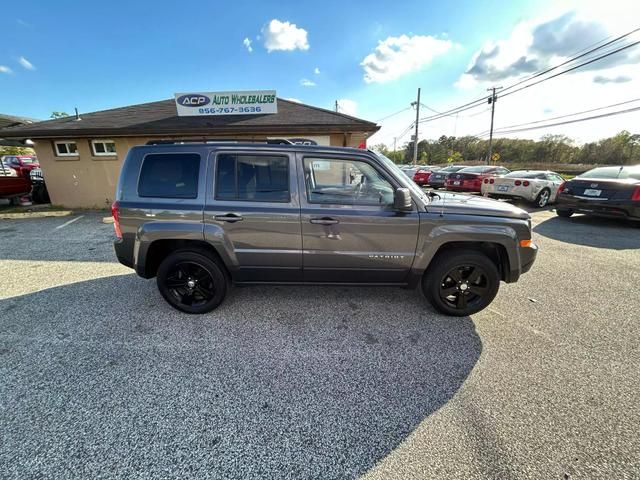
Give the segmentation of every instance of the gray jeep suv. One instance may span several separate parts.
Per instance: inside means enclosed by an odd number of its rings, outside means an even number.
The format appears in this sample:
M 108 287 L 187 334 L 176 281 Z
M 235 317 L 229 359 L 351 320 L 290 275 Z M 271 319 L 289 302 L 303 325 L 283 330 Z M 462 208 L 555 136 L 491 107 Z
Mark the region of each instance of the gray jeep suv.
M 500 281 L 514 282 L 532 267 L 538 248 L 532 243 L 530 217 L 526 212 L 508 204 L 473 196 L 446 194 L 428 194 L 412 183 L 390 159 L 371 151 L 349 148 L 292 145 L 285 141 L 247 142 L 162 141 L 131 148 L 123 165 L 112 210 L 116 234 L 115 249 L 119 261 L 145 278 L 157 277 L 159 291 L 171 306 L 188 313 L 205 313 L 221 304 L 231 284 L 304 284 L 420 286 L 433 307 L 446 314 L 462 317 L 484 309 L 496 296 Z

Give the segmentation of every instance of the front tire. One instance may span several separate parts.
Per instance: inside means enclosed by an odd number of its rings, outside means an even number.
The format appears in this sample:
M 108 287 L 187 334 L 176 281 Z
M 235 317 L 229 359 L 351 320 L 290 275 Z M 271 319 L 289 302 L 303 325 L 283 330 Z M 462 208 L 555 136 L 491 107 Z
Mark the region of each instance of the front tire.
M 225 298 L 228 287 L 228 280 L 222 269 L 214 259 L 204 252 L 189 250 L 178 250 L 165 258 L 158 268 L 156 281 L 160 293 L 171 306 L 186 313 L 195 314 L 202 314 L 213 310 L 219 306 Z
M 572 216 L 573 215 L 573 211 L 571 210 L 560 209 L 556 209 L 556 214 L 561 217 L 566 218 L 568 218 Z
M 454 316 L 468 316 L 483 310 L 493 301 L 499 289 L 500 275 L 496 266 L 492 260 L 482 253 L 472 250 L 449 250 L 438 255 L 433 261 L 423 278 L 422 286 L 424 294 L 433 307 L 438 311 L 444 314 Z

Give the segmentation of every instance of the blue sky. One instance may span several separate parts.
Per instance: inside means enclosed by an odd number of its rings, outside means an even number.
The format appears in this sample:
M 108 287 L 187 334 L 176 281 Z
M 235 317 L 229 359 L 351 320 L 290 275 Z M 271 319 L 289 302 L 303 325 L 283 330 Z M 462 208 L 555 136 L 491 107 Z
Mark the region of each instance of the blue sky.
M 376 2 L 367 1 L 280 2 L 129 1 L 89 2 L 69 1 L 21 1 L 3 6 L 2 27 L 3 41 L 0 47 L 0 112 L 46 119 L 53 110 L 72 112 L 75 106 L 84 112 L 168 98 L 175 92 L 276 89 L 280 96 L 331 109 L 336 99 L 345 100 L 343 109 L 374 121 L 409 105 L 418 86 L 422 87 L 423 102 L 435 108 L 449 108 L 477 96 L 486 87 L 486 78 L 476 77 L 471 86 L 459 80 L 486 42 L 518 41 L 513 29 L 525 22 L 548 16 L 552 7 L 558 14 L 581 10 L 586 1 L 573 4 L 546 1 Z M 407 59 L 417 65 L 391 65 L 391 71 L 402 72 L 389 80 L 388 75 L 366 81 L 363 63 L 385 39 L 403 39 L 418 50 Z M 409 122 L 414 113 L 409 110 L 383 123 L 379 138 L 386 142 Z M 425 126 L 420 135 L 452 134 L 451 120 Z M 470 123 L 464 128 L 459 119 L 453 129 L 472 133 Z M 242 42 L 247 38 L 251 43 L 251 53 Z M 608 25 L 617 25 L 614 14 Z M 512 119 L 505 110 L 504 122 Z

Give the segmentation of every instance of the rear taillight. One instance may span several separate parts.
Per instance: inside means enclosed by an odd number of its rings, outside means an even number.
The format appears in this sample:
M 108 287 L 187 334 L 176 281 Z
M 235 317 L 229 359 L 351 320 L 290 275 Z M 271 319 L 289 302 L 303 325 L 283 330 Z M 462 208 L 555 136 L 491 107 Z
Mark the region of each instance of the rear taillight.
M 489 180 L 490 185 L 491 184 L 494 184 L 495 182 L 493 178 Z
M 114 222 L 114 228 L 116 237 L 120 239 L 122 238 L 122 234 L 120 226 L 119 211 L 119 205 L 117 201 L 112 204 L 111 211 Z
M 634 201 L 640 201 L 640 186 L 638 186 L 634 189 L 631 200 Z
M 488 184 L 489 182 L 489 180 L 485 178 L 483 182 L 483 183 Z
M 523 183 L 519 180 L 517 180 L 514 182 L 515 186 L 519 186 Z
M 566 182 L 562 182 L 559 187 L 558 190 L 558 194 L 562 193 L 565 190 Z
M 526 187 L 530 185 L 530 182 L 528 181 L 524 181 L 523 183 L 523 187 L 524 186 Z

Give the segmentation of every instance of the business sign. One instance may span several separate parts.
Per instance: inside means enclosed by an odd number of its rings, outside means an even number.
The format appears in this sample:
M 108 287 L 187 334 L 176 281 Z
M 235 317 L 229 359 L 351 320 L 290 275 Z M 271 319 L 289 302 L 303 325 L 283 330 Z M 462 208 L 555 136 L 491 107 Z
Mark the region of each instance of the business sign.
M 207 116 L 230 115 L 272 114 L 277 113 L 277 99 L 275 90 L 261 91 L 221 92 L 209 92 L 175 93 L 175 99 L 178 116 Z

